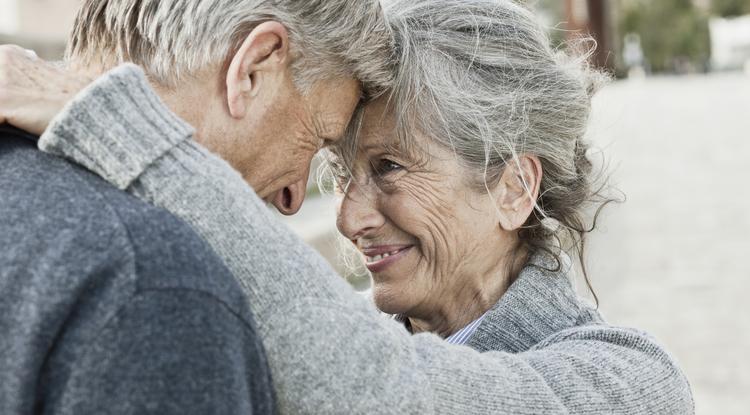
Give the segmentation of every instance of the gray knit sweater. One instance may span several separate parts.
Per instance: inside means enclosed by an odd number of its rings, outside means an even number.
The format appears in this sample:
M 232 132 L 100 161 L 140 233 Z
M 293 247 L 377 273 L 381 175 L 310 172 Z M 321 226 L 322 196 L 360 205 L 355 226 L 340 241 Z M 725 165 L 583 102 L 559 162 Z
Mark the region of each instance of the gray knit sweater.
M 108 73 L 84 91 L 59 115 L 39 142 L 43 150 L 75 160 L 117 186 L 186 220 L 208 241 L 238 279 L 248 298 L 267 352 L 279 405 L 283 413 L 398 414 L 690 414 L 694 412 L 689 384 L 673 359 L 653 339 L 638 331 L 605 325 L 600 316 L 577 299 L 565 273 L 542 270 L 549 261 L 539 255 L 523 271 L 519 278 L 487 316 L 470 341 L 471 347 L 450 345 L 434 334 L 410 335 L 401 324 L 384 317 L 330 268 L 328 263 L 276 219 L 239 174 L 226 163 L 191 140 L 192 129 L 170 112 L 153 92 L 139 68 L 127 64 Z

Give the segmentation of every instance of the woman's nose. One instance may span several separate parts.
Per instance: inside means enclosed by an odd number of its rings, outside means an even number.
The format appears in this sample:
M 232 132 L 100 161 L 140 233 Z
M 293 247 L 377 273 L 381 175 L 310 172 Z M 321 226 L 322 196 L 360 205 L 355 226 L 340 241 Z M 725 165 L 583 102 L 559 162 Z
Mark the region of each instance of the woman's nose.
M 349 239 L 356 242 L 356 240 L 380 228 L 384 223 L 385 219 L 381 212 L 378 210 L 376 196 L 370 192 L 365 191 L 366 186 L 362 186 L 353 181 L 348 187 L 338 206 L 337 213 L 337 227 L 340 233 Z

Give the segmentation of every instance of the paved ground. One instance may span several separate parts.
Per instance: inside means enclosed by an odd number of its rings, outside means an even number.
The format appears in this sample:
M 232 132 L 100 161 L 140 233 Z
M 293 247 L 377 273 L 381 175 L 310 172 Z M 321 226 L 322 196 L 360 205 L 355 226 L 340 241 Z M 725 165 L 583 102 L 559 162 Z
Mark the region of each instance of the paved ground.
M 590 238 L 588 259 L 590 273 L 604 313 L 614 323 L 642 328 L 654 334 L 672 351 L 687 373 L 694 389 L 698 414 L 750 414 L 750 218 L 750 194 L 747 189 L 750 176 L 750 78 L 739 74 L 721 74 L 706 76 L 661 78 L 613 83 L 596 98 L 590 133 L 591 140 L 604 151 L 614 172 L 613 181 L 628 197 L 627 203 L 606 210 L 600 231 Z M 313 201 L 292 224 L 330 256 L 333 252 L 331 241 L 333 211 L 328 200 Z
M 693 385 L 698 414 L 750 414 L 750 204 L 748 181 L 750 174 L 750 76 L 721 74 L 704 77 L 656 78 L 638 82 L 628 81 L 611 85 L 596 98 L 590 138 L 611 157 L 615 183 L 628 197 L 627 202 L 608 211 L 602 232 L 591 238 L 590 261 L 593 281 L 601 299 L 601 309 L 614 322 L 643 328 L 653 333 L 670 348 L 684 367 Z

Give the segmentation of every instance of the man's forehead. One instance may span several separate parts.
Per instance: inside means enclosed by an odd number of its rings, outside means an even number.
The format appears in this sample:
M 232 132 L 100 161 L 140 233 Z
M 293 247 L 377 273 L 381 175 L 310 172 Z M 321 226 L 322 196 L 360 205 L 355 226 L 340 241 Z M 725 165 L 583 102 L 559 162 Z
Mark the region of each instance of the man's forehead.
M 353 80 L 348 82 L 344 81 L 335 84 L 329 83 L 327 93 L 316 94 L 317 96 L 310 97 L 311 99 L 310 105 L 316 122 L 316 129 L 320 137 L 328 140 L 335 141 L 339 139 L 343 136 L 356 109 L 360 102 L 361 94 L 359 83 Z
M 362 96 L 362 91 L 360 83 L 352 78 L 337 78 L 335 79 L 323 80 L 316 83 L 308 97 L 313 103 L 317 100 L 321 107 L 342 106 L 347 106 L 356 105 L 360 100 Z

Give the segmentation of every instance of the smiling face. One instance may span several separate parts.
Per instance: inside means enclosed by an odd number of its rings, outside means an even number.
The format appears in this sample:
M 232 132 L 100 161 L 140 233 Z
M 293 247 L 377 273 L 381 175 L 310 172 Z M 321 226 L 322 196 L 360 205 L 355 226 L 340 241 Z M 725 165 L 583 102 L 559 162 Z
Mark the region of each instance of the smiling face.
M 388 111 L 384 99 L 379 99 L 366 109 L 359 141 L 359 147 L 352 171 L 353 177 L 342 195 L 337 222 L 340 232 L 357 245 L 373 277 L 373 294 L 376 305 L 384 312 L 412 317 L 412 325 L 421 319 L 431 321 L 425 325 L 445 327 L 439 331 L 450 332 L 453 325 L 470 322 L 469 316 L 477 307 L 485 310 L 494 304 L 507 287 L 506 258 L 517 239 L 501 228 L 495 197 L 470 185 L 475 178 L 459 162 L 452 151 L 434 144 L 426 137 L 416 132 L 411 138 L 416 148 L 410 155 L 399 151 L 394 118 Z

